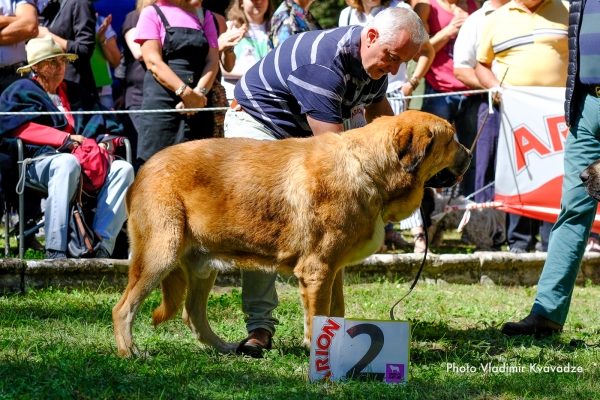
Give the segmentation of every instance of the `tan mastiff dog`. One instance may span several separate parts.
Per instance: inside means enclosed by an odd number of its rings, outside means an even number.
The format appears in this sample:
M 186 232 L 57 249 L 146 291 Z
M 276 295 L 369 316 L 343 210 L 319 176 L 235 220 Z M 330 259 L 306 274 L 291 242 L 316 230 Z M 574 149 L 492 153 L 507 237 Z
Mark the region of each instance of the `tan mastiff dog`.
M 128 226 L 131 254 L 128 285 L 121 299 L 113 309 L 114 331 L 120 356 L 139 354 L 132 337 L 132 324 L 141 303 L 160 282 L 163 302 L 153 313 L 154 325 L 174 317 L 185 299 L 183 318 L 197 339 L 225 353 L 235 351 L 239 343 L 226 343 L 212 331 L 207 318 L 207 301 L 218 271 L 230 268 L 257 269 L 292 273 L 298 278 L 304 310 L 304 343 L 310 346 L 313 315 L 344 317 L 342 267 L 358 262 L 376 251 L 383 244 L 385 223 L 406 218 L 420 205 L 425 186 L 449 187 L 454 185 L 470 164 L 470 152 L 454 139 L 454 129 L 448 122 L 431 114 L 415 111 L 408 111 L 394 117 L 380 117 L 367 126 L 340 134 L 328 133 L 316 137 L 275 141 L 244 139 L 212 139 L 189 142 L 170 147 L 158 153 L 145 164 L 127 193 Z

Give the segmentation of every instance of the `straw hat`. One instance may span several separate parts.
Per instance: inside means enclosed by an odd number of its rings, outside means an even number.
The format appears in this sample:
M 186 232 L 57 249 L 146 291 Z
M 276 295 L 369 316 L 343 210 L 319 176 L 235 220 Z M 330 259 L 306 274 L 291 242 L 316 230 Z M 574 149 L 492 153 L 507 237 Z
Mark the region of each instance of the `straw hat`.
M 17 73 L 22 74 L 30 71 L 32 66 L 37 64 L 40 62 L 48 59 L 62 56 L 67 58 L 69 61 L 73 61 L 77 59 L 78 55 L 70 53 L 65 53 L 59 45 L 54 41 L 50 35 L 48 35 L 43 38 L 36 38 L 29 41 L 26 46 L 27 60 L 29 64 L 17 69 Z

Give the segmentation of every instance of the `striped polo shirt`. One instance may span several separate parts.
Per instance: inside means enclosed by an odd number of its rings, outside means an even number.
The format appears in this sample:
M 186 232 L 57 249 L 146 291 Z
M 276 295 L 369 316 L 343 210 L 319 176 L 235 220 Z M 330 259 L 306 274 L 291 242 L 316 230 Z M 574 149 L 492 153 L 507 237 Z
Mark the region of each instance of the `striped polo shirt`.
M 587 0 L 584 8 L 579 35 L 579 78 L 581 83 L 592 85 L 600 85 L 600 2 L 597 0 Z
M 360 38 L 362 26 L 350 26 L 330 30 L 305 32 L 291 37 L 279 45 L 259 62 L 249 69 L 236 85 L 234 94 L 237 101 L 247 113 L 265 125 L 279 139 L 291 137 L 306 137 L 312 135 L 306 116 L 328 123 L 340 123 L 351 117 L 351 109 L 357 105 L 366 105 L 384 100 L 387 87 L 387 75 L 378 80 L 371 79 L 363 68 L 360 53 Z
M 568 31 L 569 5 L 567 1 L 553 0 L 545 0 L 541 3 L 533 14 L 529 14 L 524 7 L 519 5 L 513 0 L 486 17 L 486 22 L 477 53 L 477 60 L 482 63 L 491 63 L 494 59 L 498 62 L 496 76 L 500 81 L 505 75 L 504 84 L 512 86 L 539 86 L 562 87 L 566 85 L 568 61 Z

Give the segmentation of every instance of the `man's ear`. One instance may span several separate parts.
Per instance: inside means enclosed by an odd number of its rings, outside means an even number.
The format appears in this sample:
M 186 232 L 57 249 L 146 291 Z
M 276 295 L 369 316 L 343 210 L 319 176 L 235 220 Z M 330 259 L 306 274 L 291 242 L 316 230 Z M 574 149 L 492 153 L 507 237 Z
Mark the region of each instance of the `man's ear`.
M 422 126 L 418 127 L 414 127 L 409 131 L 405 130 L 398 135 L 398 156 L 401 164 L 407 173 L 414 173 L 422 163 L 427 153 L 427 151 L 433 143 L 434 133 L 426 126 Z
M 369 27 L 366 33 L 366 39 L 367 37 L 366 43 L 368 48 L 369 47 L 377 43 L 379 36 L 379 34 L 376 28 L 372 27 Z

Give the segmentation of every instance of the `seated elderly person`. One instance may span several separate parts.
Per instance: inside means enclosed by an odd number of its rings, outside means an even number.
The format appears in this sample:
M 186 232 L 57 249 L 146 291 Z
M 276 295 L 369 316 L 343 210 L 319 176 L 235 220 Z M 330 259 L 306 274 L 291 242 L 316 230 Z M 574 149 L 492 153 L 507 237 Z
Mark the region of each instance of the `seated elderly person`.
M 3 138 L 20 137 L 28 146 L 28 157 L 44 155 L 29 165 L 26 171 L 27 176 L 46 186 L 48 190 L 45 212 L 46 258 L 55 259 L 65 259 L 67 250 L 68 218 L 70 203 L 79 187 L 81 169 L 78 159 L 69 152 L 88 138 L 93 138 L 106 148 L 108 143 L 101 140 L 108 135 L 122 135 L 123 127 L 114 115 L 84 115 L 58 114 L 54 115 L 20 115 L 0 116 L 0 134 Z M 76 83 L 64 80 L 66 64 L 76 59 L 77 55 L 66 53 L 48 36 L 44 38 L 30 40 L 27 46 L 28 64 L 16 72 L 23 73 L 33 71 L 34 78 L 19 80 L 8 87 L 0 97 L 0 109 L 4 111 L 99 111 L 104 109 L 86 89 Z M 127 187 L 134 181 L 133 167 L 125 161 L 114 160 L 111 164 L 104 183 L 95 194 L 98 202 L 92 227 L 99 240 L 94 253 L 97 258 L 109 258 L 114 249 L 116 237 L 126 219 L 124 199 Z

